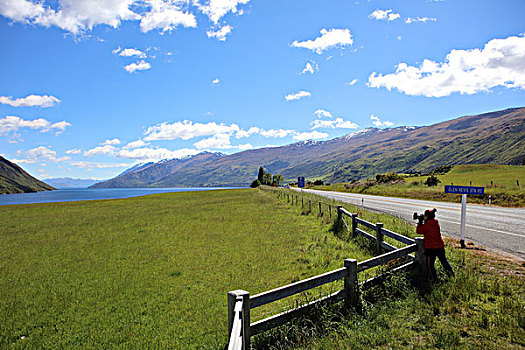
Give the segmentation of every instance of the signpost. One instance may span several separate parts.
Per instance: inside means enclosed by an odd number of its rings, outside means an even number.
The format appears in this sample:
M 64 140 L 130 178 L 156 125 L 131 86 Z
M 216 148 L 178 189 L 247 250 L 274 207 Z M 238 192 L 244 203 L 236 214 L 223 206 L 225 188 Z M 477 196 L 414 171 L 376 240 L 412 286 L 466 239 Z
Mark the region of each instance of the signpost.
M 462 196 L 461 222 L 460 243 L 462 248 L 465 248 L 465 242 L 464 237 L 466 222 L 466 212 L 467 194 L 476 195 L 484 195 L 484 187 L 463 186 L 445 185 L 445 193 L 457 194 L 461 194 Z
M 305 186 L 305 178 L 303 177 L 298 177 L 298 187 L 300 188 L 304 188 Z

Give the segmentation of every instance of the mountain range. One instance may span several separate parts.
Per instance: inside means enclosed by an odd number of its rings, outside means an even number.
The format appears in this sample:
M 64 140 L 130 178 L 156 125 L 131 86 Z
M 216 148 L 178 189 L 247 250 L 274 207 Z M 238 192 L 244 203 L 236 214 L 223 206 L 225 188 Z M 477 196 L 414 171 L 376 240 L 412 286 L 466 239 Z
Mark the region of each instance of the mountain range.
M 43 181 L 48 184 L 58 189 L 79 188 L 87 188 L 101 181 L 100 180 L 84 179 L 71 178 L 66 177 L 61 178 L 54 178 L 44 179 Z
M 281 174 L 287 181 L 295 181 L 299 175 L 311 179 L 322 179 L 332 182 L 343 182 L 361 179 L 385 172 L 426 172 L 440 165 L 471 164 L 523 164 L 525 154 L 525 108 L 511 108 L 505 110 L 470 116 L 465 116 L 428 126 L 418 127 L 401 127 L 382 129 L 372 128 L 361 130 L 329 141 L 304 141 L 280 147 L 255 149 L 228 155 L 206 152 L 190 157 L 137 165 L 114 178 L 94 185 L 93 187 L 133 187 L 246 186 L 256 177 L 259 166 L 274 174 Z
M 19 166 L 0 156 L 0 194 L 19 193 L 54 190 L 55 188 L 33 177 L 25 171 Z

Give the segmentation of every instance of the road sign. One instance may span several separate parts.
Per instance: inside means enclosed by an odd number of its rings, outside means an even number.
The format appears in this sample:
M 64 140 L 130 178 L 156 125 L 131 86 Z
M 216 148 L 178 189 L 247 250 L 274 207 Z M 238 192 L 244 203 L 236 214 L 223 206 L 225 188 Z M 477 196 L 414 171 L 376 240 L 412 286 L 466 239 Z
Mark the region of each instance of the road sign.
M 303 177 L 298 177 L 298 187 L 300 188 L 304 188 L 305 186 L 305 178 Z
M 445 188 L 445 193 L 458 194 L 483 195 L 484 195 L 484 187 L 463 186 L 446 185 Z

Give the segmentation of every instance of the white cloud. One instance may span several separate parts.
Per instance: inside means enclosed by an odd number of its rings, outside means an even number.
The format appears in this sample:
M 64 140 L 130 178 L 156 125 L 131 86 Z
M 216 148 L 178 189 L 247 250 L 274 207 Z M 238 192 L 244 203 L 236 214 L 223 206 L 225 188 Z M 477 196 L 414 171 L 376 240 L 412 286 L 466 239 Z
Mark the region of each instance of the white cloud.
M 263 137 L 270 138 L 283 138 L 288 136 L 288 135 L 296 133 L 296 131 L 295 130 L 285 129 L 272 129 L 268 130 L 261 130 L 260 133 Z
M 128 65 L 127 65 L 123 68 L 130 73 L 132 73 L 138 70 L 140 71 L 144 70 L 148 70 L 151 68 L 151 64 L 142 60 L 136 63 L 132 63 Z
M 320 31 L 321 35 L 313 40 L 302 41 L 302 42 L 295 41 L 290 45 L 294 47 L 305 48 L 311 50 L 319 54 L 329 49 L 337 47 L 342 47 L 353 44 L 353 41 L 351 33 L 349 29 L 323 29 Z
M 241 144 L 237 146 L 239 150 L 247 150 L 255 148 L 251 144 L 247 143 L 248 144 Z
M 325 110 L 319 109 L 314 112 L 314 114 L 316 117 L 317 118 L 331 118 L 333 117 L 331 113 L 330 112 Z
M 58 122 L 56 123 L 52 123 L 45 119 L 40 118 L 33 120 L 25 120 L 21 118 L 14 116 L 7 116 L 4 118 L 0 119 L 0 135 L 7 134 L 11 132 L 16 133 L 20 128 L 40 129 L 41 132 L 46 132 L 54 130 L 58 133 L 63 132 L 66 127 L 71 126 L 71 124 L 65 121 Z
M 307 62 L 305 68 L 303 69 L 301 74 L 309 73 L 313 75 L 316 72 L 314 71 L 318 71 L 318 65 L 315 63 L 313 63 Z
M 48 107 L 52 107 L 61 102 L 59 99 L 53 96 L 43 95 L 29 95 L 23 98 L 18 98 L 14 99 L 10 96 L 0 96 L 0 103 L 9 105 L 13 107 L 20 107 L 37 106 L 45 108 Z
M 57 163 L 65 161 L 71 159 L 67 156 L 58 158 L 56 152 L 45 146 L 39 146 L 41 147 L 34 148 L 27 151 L 17 151 L 16 156 L 18 157 L 22 156 L 24 157 L 21 159 L 12 160 L 16 163 L 25 163 L 30 164 L 40 162 L 50 162 Z
M 357 83 L 358 79 L 353 79 L 353 80 L 347 83 L 346 85 L 351 86 L 355 85 Z
M 124 148 L 126 149 L 130 149 L 143 147 L 149 144 L 145 142 L 144 141 L 139 139 L 140 140 L 133 141 L 128 143 Z
M 113 53 L 123 57 L 131 57 L 146 58 L 147 56 L 145 53 L 137 49 L 132 48 L 120 49 L 120 47 L 115 50 L 112 51 Z
M 1 0 L 0 5 L 0 14 L 14 21 L 33 24 L 48 27 L 55 26 L 75 35 L 80 35 L 98 25 L 107 25 L 117 29 L 123 21 L 134 20 L 140 21 L 140 28 L 144 33 L 158 28 L 163 32 L 170 31 L 179 26 L 188 27 L 197 27 L 196 18 L 192 13 L 186 12 L 182 9 L 188 4 L 188 0 L 99 0 L 95 1 L 77 0 L 38 1 L 18 0 Z
M 148 135 L 143 139 L 147 141 L 160 140 L 167 140 L 180 139 L 187 140 L 195 137 L 208 136 L 216 134 L 232 134 L 239 131 L 241 129 L 235 124 L 228 125 L 222 124 L 216 124 L 215 122 L 205 123 L 194 123 L 188 120 L 184 120 L 183 122 L 176 122 L 171 124 L 165 123 L 150 127 L 146 130 L 145 135 Z
M 229 149 L 233 147 L 230 142 L 230 134 L 223 133 L 219 134 L 216 134 L 209 138 L 197 142 L 193 145 L 198 149 Z
M 213 80 L 210 85 L 215 86 L 213 85 L 218 85 L 220 82 L 221 81 L 217 78 Z
M 260 133 L 262 129 L 261 129 L 257 127 L 250 127 L 247 131 L 243 130 L 239 130 L 236 134 L 236 137 L 237 139 L 245 137 L 250 137 L 251 135 Z
M 104 145 L 118 145 L 122 142 L 119 139 L 115 138 L 116 139 L 107 140 L 103 143 L 101 144 Z
M 395 124 L 389 121 L 381 121 L 379 117 L 372 115 L 371 115 L 370 119 L 374 121 L 372 123 L 377 127 L 385 126 L 389 127 L 394 125 Z
M 84 156 L 90 157 L 100 155 L 106 155 L 111 156 L 115 155 L 117 151 L 115 147 L 111 145 L 102 145 L 104 146 L 99 146 L 84 152 Z
M 82 151 L 79 149 L 71 149 L 69 150 L 68 150 L 64 153 L 69 154 L 80 154 Z
M 142 32 L 148 32 L 155 29 L 161 29 L 162 33 L 171 31 L 177 27 L 181 26 L 189 28 L 193 28 L 197 27 L 196 17 L 191 13 L 182 11 L 180 7 L 177 3 L 184 4 L 186 1 L 174 0 L 176 1 L 154 0 L 145 1 L 150 7 L 150 11 L 143 15 L 140 22 L 140 27 Z
M 369 18 L 377 20 L 383 20 L 392 21 L 400 18 L 400 14 L 398 13 L 394 13 L 391 9 L 389 10 L 383 10 L 377 9 L 369 15 Z
M 321 128 L 332 128 L 355 129 L 359 127 L 358 125 L 350 121 L 346 121 L 339 117 L 334 120 L 318 120 L 320 119 L 315 120 L 311 123 L 312 127 L 312 129 Z
M 311 96 L 311 93 L 306 91 L 300 91 L 298 92 L 293 94 L 289 94 L 285 96 L 286 101 L 289 101 L 298 100 L 304 97 L 308 97 Z
M 216 31 L 210 30 L 206 32 L 208 37 L 211 38 L 215 38 L 220 41 L 225 41 L 233 28 L 229 25 L 225 25 L 217 30 Z
M 438 19 L 434 18 L 425 17 L 421 17 L 413 18 L 409 17 L 405 19 L 405 23 L 409 24 L 413 23 L 417 23 L 420 22 L 425 23 L 429 21 L 434 21 L 434 22 Z
M 237 7 L 240 5 L 246 4 L 251 0 L 210 0 L 206 1 L 206 5 L 198 5 L 200 10 L 206 15 L 207 15 L 212 22 L 217 23 L 223 17 L 230 12 L 233 13 L 243 14 Z
M 137 149 L 127 150 L 125 149 L 118 152 L 117 156 L 121 158 L 131 159 L 145 161 L 158 161 L 164 159 L 169 159 L 182 158 L 184 157 L 198 154 L 200 151 L 198 150 L 185 148 L 172 151 L 165 148 L 135 148 Z
M 425 59 L 419 67 L 409 66 L 405 63 L 400 63 L 397 67 L 395 73 L 384 75 L 373 72 L 369 77 L 368 86 L 377 88 L 384 87 L 389 90 L 396 89 L 408 95 L 435 97 L 444 97 L 456 92 L 463 94 L 473 94 L 499 86 L 510 88 L 519 88 L 525 90 L 525 36 L 512 36 L 507 38 L 490 40 L 483 49 L 461 50 L 452 50 L 446 57 L 443 63 L 440 63 Z
M 104 168 L 124 168 L 122 167 L 128 168 L 132 166 L 132 164 L 126 163 L 112 163 L 114 164 L 108 163 L 91 162 L 81 161 L 77 161 L 75 162 L 70 162 L 70 165 L 80 168 L 84 168 L 88 169 L 93 168 L 97 168 L 101 169 Z
M 329 136 L 327 133 L 323 133 L 316 131 L 312 131 L 314 132 L 297 132 L 293 135 L 293 139 L 300 141 L 312 140 L 317 139 L 325 138 Z

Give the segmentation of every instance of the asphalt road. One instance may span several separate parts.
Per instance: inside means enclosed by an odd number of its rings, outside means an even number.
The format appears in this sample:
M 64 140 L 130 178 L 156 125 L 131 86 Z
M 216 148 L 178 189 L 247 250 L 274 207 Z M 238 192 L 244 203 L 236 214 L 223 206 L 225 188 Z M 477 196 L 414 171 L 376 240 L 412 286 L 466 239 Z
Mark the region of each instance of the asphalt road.
M 508 208 L 470 204 L 467 198 L 467 207 L 465 243 L 472 242 L 490 249 L 508 254 L 525 260 L 525 208 Z M 426 209 L 437 208 L 436 218 L 439 222 L 443 234 L 460 239 L 461 204 L 391 197 L 373 196 L 369 195 L 302 189 L 316 194 L 354 205 L 363 205 L 365 209 L 382 212 L 399 217 L 412 222 L 412 216 L 414 212 L 422 213 Z

